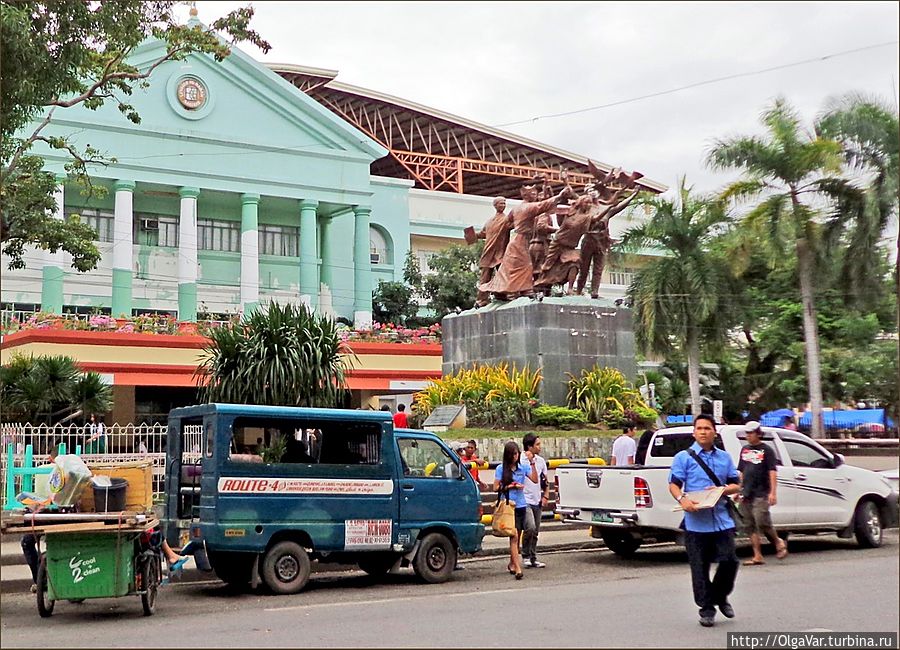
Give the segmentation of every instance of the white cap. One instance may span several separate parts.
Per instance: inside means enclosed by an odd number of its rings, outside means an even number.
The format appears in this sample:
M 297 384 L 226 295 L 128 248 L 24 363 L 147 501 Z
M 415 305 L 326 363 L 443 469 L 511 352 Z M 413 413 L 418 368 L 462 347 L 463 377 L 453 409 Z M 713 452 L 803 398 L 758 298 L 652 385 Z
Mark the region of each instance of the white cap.
M 744 428 L 745 433 L 752 431 L 756 431 L 759 430 L 761 434 L 761 426 L 759 422 L 754 420 L 755 421 L 749 421 L 745 423 Z

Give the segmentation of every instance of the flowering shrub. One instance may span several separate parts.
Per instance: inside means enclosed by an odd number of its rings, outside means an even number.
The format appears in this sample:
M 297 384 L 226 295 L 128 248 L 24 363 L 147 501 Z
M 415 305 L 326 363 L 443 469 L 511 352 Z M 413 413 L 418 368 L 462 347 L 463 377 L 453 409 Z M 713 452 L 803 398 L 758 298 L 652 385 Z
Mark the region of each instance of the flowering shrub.
M 195 323 L 180 322 L 170 315 L 162 314 L 149 314 L 117 319 L 103 314 L 93 314 L 88 317 L 71 314 L 62 315 L 38 312 L 23 320 L 11 318 L 3 322 L 2 333 L 7 334 L 22 330 L 46 329 L 161 334 L 208 336 L 211 330 L 224 324 L 219 321 L 199 321 Z M 428 327 L 412 328 L 399 327 L 389 323 L 383 324 L 375 322 L 371 330 L 355 330 L 343 325 L 337 326 L 341 341 L 410 343 L 441 343 L 441 328 L 438 323 Z M 226 324 L 235 324 L 241 319 L 238 315 L 233 315 Z
M 441 339 L 441 328 L 439 324 L 434 324 L 428 327 L 412 328 L 401 327 L 390 323 L 382 324 L 375 321 L 371 330 L 354 330 L 344 325 L 339 326 L 339 334 L 343 341 L 377 342 L 412 343 L 439 343 Z

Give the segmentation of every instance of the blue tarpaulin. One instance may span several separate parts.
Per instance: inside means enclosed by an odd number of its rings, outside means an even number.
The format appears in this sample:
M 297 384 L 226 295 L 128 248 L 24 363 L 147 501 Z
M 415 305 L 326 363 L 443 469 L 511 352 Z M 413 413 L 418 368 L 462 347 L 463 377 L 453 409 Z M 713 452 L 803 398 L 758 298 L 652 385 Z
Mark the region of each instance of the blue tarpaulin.
M 667 415 L 667 424 L 682 424 L 687 423 L 689 424 L 693 422 L 693 415 Z
M 857 410 L 845 410 L 823 411 L 824 427 L 832 429 L 852 429 L 863 424 L 885 424 L 885 414 L 884 409 L 861 409 Z M 811 424 L 811 412 L 806 412 L 799 418 L 799 426 L 808 428 Z M 895 423 L 888 417 L 886 424 L 888 428 L 893 428 Z
M 762 414 L 759 419 L 760 424 L 764 426 L 782 426 L 784 422 L 784 418 L 787 417 L 794 419 L 794 412 L 790 409 L 784 408 L 775 410 Z

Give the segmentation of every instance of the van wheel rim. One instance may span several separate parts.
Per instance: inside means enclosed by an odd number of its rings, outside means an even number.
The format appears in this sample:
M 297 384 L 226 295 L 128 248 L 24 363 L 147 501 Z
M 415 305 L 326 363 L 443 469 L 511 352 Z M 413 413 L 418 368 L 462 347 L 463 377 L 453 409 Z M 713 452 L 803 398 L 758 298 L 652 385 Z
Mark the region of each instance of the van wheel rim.
M 427 563 L 430 569 L 434 571 L 440 571 L 446 563 L 446 555 L 443 549 L 437 546 L 429 551 L 427 558 Z
M 881 535 L 881 527 L 879 518 L 876 509 L 870 506 L 867 510 L 866 526 L 871 539 L 878 540 Z
M 299 572 L 299 564 L 296 558 L 290 555 L 285 555 L 278 559 L 275 566 L 275 571 L 278 578 L 283 582 L 289 582 L 295 579 Z

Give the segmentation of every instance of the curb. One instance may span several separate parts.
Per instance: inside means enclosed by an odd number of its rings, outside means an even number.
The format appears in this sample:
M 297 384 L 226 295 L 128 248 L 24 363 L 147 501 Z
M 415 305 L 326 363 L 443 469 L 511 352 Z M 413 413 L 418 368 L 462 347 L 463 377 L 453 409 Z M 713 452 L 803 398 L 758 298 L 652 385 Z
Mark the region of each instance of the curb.
M 541 553 L 580 550 L 593 550 L 606 548 L 602 540 L 589 538 L 581 542 L 571 542 L 555 544 L 541 544 L 540 549 Z M 196 569 L 188 569 L 183 572 L 182 578 L 176 582 L 170 583 L 170 586 L 217 580 L 214 572 L 203 572 Z M 484 549 L 475 554 L 461 556 L 460 561 L 464 563 L 489 558 L 508 555 L 508 548 L 494 548 Z M 28 593 L 31 583 L 30 579 L 2 580 L 2 593 L 6 594 L 15 593 Z M 326 564 L 317 570 L 317 566 L 314 562 L 312 573 L 326 575 L 346 572 L 352 570 L 357 570 L 356 565 Z

